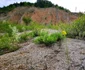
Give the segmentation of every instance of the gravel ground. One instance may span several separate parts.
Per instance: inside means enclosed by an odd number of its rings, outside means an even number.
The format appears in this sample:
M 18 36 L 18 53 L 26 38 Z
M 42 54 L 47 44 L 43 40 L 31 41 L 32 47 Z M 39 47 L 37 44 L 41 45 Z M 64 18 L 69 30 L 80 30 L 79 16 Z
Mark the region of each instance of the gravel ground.
M 85 41 L 81 40 L 73 39 L 66 38 L 68 39 L 65 40 L 61 43 L 55 43 L 54 45 L 46 47 L 46 46 L 42 44 L 43 45 L 37 45 L 33 43 L 31 43 L 28 45 L 24 46 L 18 50 L 14 52 L 5 54 L 0 56 L 0 70 L 85 70 Z

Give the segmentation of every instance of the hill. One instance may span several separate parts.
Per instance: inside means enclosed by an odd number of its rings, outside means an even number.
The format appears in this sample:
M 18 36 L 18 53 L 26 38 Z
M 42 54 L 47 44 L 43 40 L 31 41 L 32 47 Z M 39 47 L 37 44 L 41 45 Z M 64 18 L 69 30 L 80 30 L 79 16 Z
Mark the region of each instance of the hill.
M 39 23 L 47 24 L 48 23 L 54 23 L 55 24 L 61 22 L 65 23 L 70 22 L 78 18 L 78 15 L 70 13 L 71 12 L 67 12 L 56 8 L 51 7 L 49 8 L 43 8 L 29 7 L 18 7 L 13 10 L 9 12 L 8 12 L 7 16 L 3 17 L 5 18 L 1 17 L 3 20 L 4 18 L 13 22 L 19 23 L 23 23 L 23 18 L 30 18 L 30 19 Z
M 0 20 L 7 20 L 17 23 L 23 23 L 23 18 L 29 18 L 33 21 L 35 21 L 39 23 L 48 24 L 46 23 L 51 23 L 55 24 L 61 22 L 65 23 L 70 22 L 78 18 L 79 17 L 79 13 L 71 13 L 69 10 L 57 5 L 52 4 L 51 2 L 46 0 L 47 1 L 42 0 L 39 2 L 33 3 L 27 2 L 15 3 L 10 5 L 6 7 L 0 8 L 0 14 L 1 12 L 0 16 Z
M 26 2 L 18 4 L 14 4 L 10 6 L 3 8 L 0 9 L 1 14 L 0 15 L 0 20 L 4 20 L 2 21 L 0 21 L 0 70 L 85 70 L 85 30 L 85 15 L 84 15 L 81 17 L 78 16 L 83 14 L 75 13 L 73 13 L 67 10 L 62 7 L 56 6 L 58 5 L 53 5 L 51 2 L 43 0 L 45 2 L 41 2 L 42 5 L 39 4 L 41 3 L 37 3 L 31 4 L 33 3 L 26 3 Z M 60 22 L 64 22 L 59 24 L 56 24 Z M 19 24 L 13 24 L 14 22 Z M 62 24 L 64 23 L 68 23 L 69 24 Z M 73 23 L 70 24 L 70 21 L 71 22 Z M 77 40 L 80 39 L 82 40 Z M 30 7 L 29 5 L 30 4 Z M 6 20 L 8 21 L 5 21 Z M 54 24 L 56 25 L 53 25 Z

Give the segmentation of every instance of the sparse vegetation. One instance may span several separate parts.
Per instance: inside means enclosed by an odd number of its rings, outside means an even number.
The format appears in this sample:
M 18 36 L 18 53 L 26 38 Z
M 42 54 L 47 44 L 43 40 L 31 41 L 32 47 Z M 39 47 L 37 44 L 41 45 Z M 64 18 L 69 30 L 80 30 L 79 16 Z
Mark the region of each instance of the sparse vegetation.
M 79 18 L 79 19 L 75 21 L 70 24 L 61 23 L 54 25 L 50 24 L 52 25 L 48 25 L 40 24 L 28 19 L 27 18 L 25 23 L 30 23 L 29 25 L 25 24 L 19 25 L 21 24 L 12 24 L 11 22 L 5 21 L 0 21 L 0 54 L 2 54 L 13 51 L 17 50 L 19 47 L 19 45 L 17 44 L 22 43 L 34 38 L 34 42 L 38 44 L 41 44 L 50 45 L 57 42 L 58 41 L 63 40 L 66 36 L 66 34 L 68 38 L 69 37 L 74 38 L 85 39 L 85 26 L 84 28 L 85 24 L 85 15 Z M 41 29 L 46 29 L 44 28 L 50 29 L 54 29 L 59 31 L 61 32 L 55 33 L 49 34 L 49 33 L 45 31 L 43 32 L 41 32 Z M 21 32 L 23 32 L 25 33 L 17 34 Z M 26 31 L 31 31 L 29 32 L 24 32 Z
M 22 43 L 28 41 L 28 40 L 33 38 L 33 37 L 37 36 L 37 31 L 36 31 L 39 26 L 39 29 L 44 28 L 42 27 L 45 27 L 39 24 L 35 24 L 37 23 L 33 22 L 29 25 L 27 26 L 25 25 L 13 24 L 7 21 L 3 22 L 4 21 L 0 21 L 0 54 L 2 54 L 14 51 L 18 49 L 19 49 L 20 45 L 19 47 L 19 43 Z M 18 34 L 22 31 L 23 31 L 25 32 L 20 34 Z M 29 30 L 34 30 L 31 32 L 29 32 Z M 28 30 L 27 34 L 25 31 Z

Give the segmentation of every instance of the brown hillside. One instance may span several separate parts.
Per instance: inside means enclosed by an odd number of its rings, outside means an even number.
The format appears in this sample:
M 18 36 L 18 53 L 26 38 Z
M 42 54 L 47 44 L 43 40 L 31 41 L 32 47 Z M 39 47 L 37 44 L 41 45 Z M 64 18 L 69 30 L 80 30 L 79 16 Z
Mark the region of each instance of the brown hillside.
M 65 11 L 54 8 L 41 8 L 29 7 L 31 8 L 27 7 L 19 7 L 17 8 L 12 11 L 8 13 L 9 19 L 10 21 L 14 22 L 23 23 L 22 18 L 25 17 L 29 17 L 34 21 L 41 23 L 47 24 L 48 23 L 52 23 L 65 22 L 70 22 L 78 18 L 78 16 L 76 15 L 74 15 L 70 13 L 65 12 Z

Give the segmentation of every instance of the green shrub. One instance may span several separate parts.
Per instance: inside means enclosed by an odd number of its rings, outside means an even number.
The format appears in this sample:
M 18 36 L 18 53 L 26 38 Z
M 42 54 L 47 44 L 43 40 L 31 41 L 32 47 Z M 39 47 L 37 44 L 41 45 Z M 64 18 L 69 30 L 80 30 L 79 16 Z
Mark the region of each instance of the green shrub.
M 38 32 L 37 34 L 38 31 L 34 30 L 30 32 L 25 32 L 19 36 L 20 38 L 19 42 L 21 43 L 22 42 L 26 42 L 28 40 L 33 38 L 34 37 L 38 36 Z
M 9 35 L 5 35 L 1 37 L 0 40 L 0 54 L 4 54 L 5 53 L 14 51 L 18 49 L 19 47 L 16 42 L 13 41 L 13 38 L 8 36 Z
M 20 35 L 19 43 L 26 42 L 28 39 L 29 41 L 30 36 L 29 38 L 30 34 L 31 33 L 24 33 Z
M 10 27 L 9 29 L 9 24 L 6 20 L 5 22 L 1 21 L 0 22 L 0 33 L 5 33 L 10 31 L 11 33 Z
M 23 20 L 26 25 L 27 25 L 33 20 L 29 17 L 26 17 L 28 18 L 24 17 Z
M 28 26 L 24 24 L 20 24 L 12 23 L 8 21 L 2 22 L 4 21 L 0 21 L 0 33 L 11 33 L 12 32 L 12 28 L 11 30 L 10 26 L 13 27 L 17 27 L 15 28 L 19 31 L 17 32 L 21 32 L 29 30 L 37 30 L 35 29 L 39 30 L 43 28 L 46 28 L 46 26 L 42 24 L 35 22 L 31 21 L 33 22 L 30 22 L 30 24 Z
M 85 38 L 84 34 L 85 30 L 85 15 L 81 17 L 72 23 L 72 26 L 71 26 L 69 31 L 68 34 L 69 37 L 76 38 L 77 37 L 81 39 Z
M 9 27 L 11 31 L 10 33 L 9 31 L 8 35 L 11 37 L 13 37 L 13 39 L 15 42 L 19 42 L 20 37 L 18 33 L 18 28 L 17 30 L 16 26 L 13 26 L 13 28 L 10 24 Z
M 46 45 L 50 45 L 56 42 L 65 38 L 65 37 L 61 32 L 50 34 L 47 32 L 42 32 L 41 31 L 40 36 L 36 37 L 34 40 L 34 42 L 40 44 L 44 43 Z
M 7 25 L 9 26 L 6 27 L 9 27 L 9 30 L 0 37 L 0 54 L 2 54 L 13 51 L 17 50 L 19 48 L 18 45 L 19 40 L 18 29 L 17 30 L 16 26 Z
M 14 27 L 15 26 L 18 30 L 20 32 L 25 31 L 31 29 L 29 27 L 23 24 L 24 25 L 20 24 L 12 23 L 7 21 L 3 22 L 4 21 L 0 21 L 0 33 L 8 33 L 12 32 L 12 29 L 8 26 Z
M 32 21 L 28 26 L 28 29 L 31 30 L 37 30 L 35 29 L 39 30 L 46 27 L 45 25 Z

